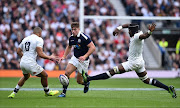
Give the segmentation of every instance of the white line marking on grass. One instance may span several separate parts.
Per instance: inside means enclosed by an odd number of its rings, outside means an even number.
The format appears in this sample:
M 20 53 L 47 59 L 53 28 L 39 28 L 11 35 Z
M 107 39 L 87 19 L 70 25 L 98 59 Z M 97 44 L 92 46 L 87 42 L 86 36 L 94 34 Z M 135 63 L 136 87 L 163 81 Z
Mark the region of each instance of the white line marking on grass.
M 91 88 L 88 90 L 101 91 L 160 91 L 165 89 L 157 88 Z M 22 88 L 19 90 L 24 91 L 40 91 L 44 89 L 42 88 Z M 14 90 L 14 88 L 0 88 L 0 91 L 10 91 Z M 68 90 L 76 91 L 83 90 L 83 88 L 68 88 Z M 62 90 L 62 88 L 51 88 L 51 90 Z M 176 88 L 176 91 L 180 91 L 180 88 Z

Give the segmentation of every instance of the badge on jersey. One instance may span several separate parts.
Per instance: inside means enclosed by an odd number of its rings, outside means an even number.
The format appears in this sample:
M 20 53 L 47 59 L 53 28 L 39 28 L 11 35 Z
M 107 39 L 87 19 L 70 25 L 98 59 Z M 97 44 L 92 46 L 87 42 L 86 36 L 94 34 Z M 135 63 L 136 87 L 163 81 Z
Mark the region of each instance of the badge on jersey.
M 81 43 L 81 39 L 78 39 L 78 43 Z

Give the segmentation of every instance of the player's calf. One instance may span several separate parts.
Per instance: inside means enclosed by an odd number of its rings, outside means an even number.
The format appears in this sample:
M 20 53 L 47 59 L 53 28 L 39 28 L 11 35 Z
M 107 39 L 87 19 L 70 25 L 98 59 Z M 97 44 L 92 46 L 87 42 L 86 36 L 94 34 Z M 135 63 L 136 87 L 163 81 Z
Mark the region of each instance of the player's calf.
M 177 97 L 176 92 L 173 86 L 169 86 L 169 87 L 166 85 L 157 80 L 152 78 L 148 78 L 147 74 L 143 77 L 139 77 L 145 84 L 149 84 L 157 87 L 162 88 L 166 90 L 171 94 L 173 98 L 176 98 Z
M 169 91 L 168 85 L 167 87 L 165 84 L 164 84 L 155 79 L 151 78 L 148 77 L 147 74 L 145 76 L 141 77 L 138 78 L 143 81 L 145 84 L 149 84 L 157 87 L 162 88 L 168 91 Z
M 166 85 L 155 79 L 151 78 L 150 77 L 149 84 L 150 84 L 160 88 L 162 88 L 168 91 L 169 91 L 169 87 Z

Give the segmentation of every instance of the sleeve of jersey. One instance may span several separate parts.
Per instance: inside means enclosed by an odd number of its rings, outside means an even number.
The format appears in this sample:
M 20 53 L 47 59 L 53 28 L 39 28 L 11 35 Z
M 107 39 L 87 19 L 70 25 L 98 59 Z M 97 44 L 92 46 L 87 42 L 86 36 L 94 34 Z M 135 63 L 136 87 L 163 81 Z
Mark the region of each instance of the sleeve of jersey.
M 19 48 L 23 49 L 23 46 L 22 41 L 19 45 Z
M 72 44 L 70 40 L 71 40 L 71 36 L 69 39 L 69 46 L 72 46 Z
M 43 48 L 43 45 L 44 43 L 42 38 L 40 38 L 37 43 L 37 47 L 39 47 Z
M 91 41 L 92 40 L 88 37 L 87 41 L 85 38 L 85 44 L 88 45 Z
M 134 34 L 134 39 L 137 40 L 139 39 L 139 35 L 137 33 L 135 36 Z
M 134 35 L 134 39 L 137 40 L 139 40 L 139 36 L 144 33 L 141 31 L 140 32 Z

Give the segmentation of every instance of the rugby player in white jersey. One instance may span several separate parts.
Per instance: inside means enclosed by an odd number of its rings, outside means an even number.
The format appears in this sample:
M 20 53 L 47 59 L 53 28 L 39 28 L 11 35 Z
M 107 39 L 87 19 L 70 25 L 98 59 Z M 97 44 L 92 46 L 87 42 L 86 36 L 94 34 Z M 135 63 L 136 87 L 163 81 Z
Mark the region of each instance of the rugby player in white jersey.
M 22 86 L 23 86 L 25 82 L 30 77 L 30 73 L 33 76 L 41 77 L 41 83 L 43 87 L 45 92 L 45 96 L 51 96 L 55 95 L 59 93 L 60 92 L 56 90 L 54 91 L 50 91 L 48 85 L 48 79 L 47 81 L 48 76 L 47 74 L 41 66 L 37 64 L 36 59 L 37 55 L 42 58 L 51 60 L 56 62 L 60 59 L 52 55 L 50 56 L 46 55 L 43 51 L 43 45 L 44 43 L 42 37 L 41 39 L 41 35 L 42 29 L 39 27 L 35 27 L 33 31 L 33 34 L 23 39 L 19 46 L 19 48 L 17 50 L 17 54 L 21 57 L 20 66 L 20 67 L 23 72 L 23 76 L 19 81 L 14 90 L 8 97 L 10 98 L 14 98 L 17 93 Z
M 143 47 L 144 39 L 148 38 L 152 33 L 154 30 L 156 25 L 154 24 L 149 25 L 149 28 L 148 32 L 144 33 L 144 35 L 142 31 L 139 31 L 139 26 L 135 24 L 125 24 L 123 25 L 118 27 L 114 30 L 113 35 L 115 36 L 119 34 L 120 30 L 124 28 L 128 28 L 129 30 L 130 39 L 129 54 L 128 61 L 127 61 L 123 63 L 118 66 L 116 66 L 112 69 L 104 73 L 94 76 L 88 76 L 87 74 L 83 73 L 82 74 L 84 81 L 85 82 L 91 81 L 92 80 L 107 79 L 111 77 L 116 74 L 121 74 L 130 71 L 134 70 L 137 74 L 140 77 L 138 78 L 144 82 L 144 83 L 152 85 L 157 87 L 162 88 L 166 90 L 171 94 L 173 98 L 177 98 L 175 90 L 173 86 L 169 86 L 169 87 L 164 84 L 153 78 L 149 78 L 147 75 L 147 73 L 145 67 L 145 63 L 143 59 L 142 53 L 143 51 Z

